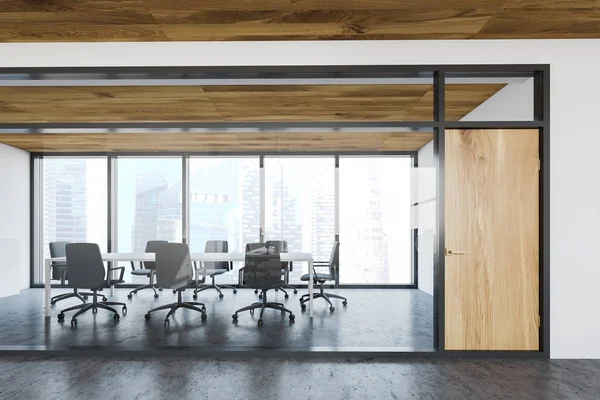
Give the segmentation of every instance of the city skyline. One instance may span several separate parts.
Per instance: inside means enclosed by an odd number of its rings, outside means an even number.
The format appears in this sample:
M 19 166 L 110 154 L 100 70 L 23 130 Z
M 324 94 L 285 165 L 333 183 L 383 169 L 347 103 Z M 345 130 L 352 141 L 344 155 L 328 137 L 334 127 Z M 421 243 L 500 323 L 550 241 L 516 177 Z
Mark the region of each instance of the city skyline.
M 410 202 L 405 213 L 390 211 L 390 206 L 382 204 L 382 192 L 392 190 L 401 205 L 405 196 L 389 186 L 410 186 L 410 164 L 393 166 L 401 169 L 409 166 L 408 177 L 396 174 L 391 177 L 381 173 L 380 162 L 386 159 L 350 158 L 340 163 L 341 197 L 340 202 L 341 268 L 340 279 L 342 283 L 411 283 L 405 281 L 412 279 L 410 250 Z M 268 156 L 265 160 L 265 240 L 286 240 L 290 251 L 311 252 L 315 260 L 328 261 L 335 236 L 334 162 L 332 157 L 277 158 Z M 189 244 L 192 252 L 203 252 L 206 240 L 228 240 L 230 251 L 243 251 L 246 243 L 259 242 L 260 226 L 260 167 L 257 158 L 203 158 L 190 158 L 189 171 Z M 116 210 L 117 235 L 116 248 L 120 251 L 144 251 L 147 240 L 183 241 L 181 162 L 180 158 L 125 158 L 118 160 L 117 176 L 118 196 Z M 44 167 L 44 244 L 46 249 L 50 240 L 89 241 L 90 226 L 101 226 L 106 213 L 89 212 L 88 207 L 91 197 L 87 183 L 91 169 L 100 169 L 100 164 L 88 169 L 88 159 L 49 158 Z M 302 274 L 307 272 L 307 265 L 295 266 L 290 277 L 290 283 L 298 283 Z M 218 278 L 222 283 L 235 283 L 238 274 L 230 273 Z M 405 226 L 407 234 L 403 236 L 395 226 Z M 131 280 L 127 265 L 126 281 Z

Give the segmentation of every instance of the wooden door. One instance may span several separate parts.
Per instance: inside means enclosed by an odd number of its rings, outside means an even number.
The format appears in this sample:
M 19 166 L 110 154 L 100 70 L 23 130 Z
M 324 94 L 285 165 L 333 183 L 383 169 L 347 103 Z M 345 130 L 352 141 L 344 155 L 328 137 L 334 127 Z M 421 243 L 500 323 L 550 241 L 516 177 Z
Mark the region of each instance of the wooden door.
M 539 139 L 537 130 L 487 130 L 447 130 L 445 140 L 445 349 L 450 350 L 539 350 Z

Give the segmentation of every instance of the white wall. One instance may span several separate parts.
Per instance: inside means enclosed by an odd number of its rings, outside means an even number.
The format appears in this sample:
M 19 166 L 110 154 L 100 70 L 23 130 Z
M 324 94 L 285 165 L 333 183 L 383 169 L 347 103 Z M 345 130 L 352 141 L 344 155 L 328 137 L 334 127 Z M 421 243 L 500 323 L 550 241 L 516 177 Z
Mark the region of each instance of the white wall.
M 596 160 L 600 152 L 600 134 L 598 130 L 597 115 L 600 109 L 600 39 L 575 40 L 372 41 L 322 42 L 223 42 L 117 43 L 0 44 L 0 67 L 77 66 L 109 66 L 230 65 L 343 65 L 383 64 L 551 64 L 551 240 L 551 356 L 555 358 L 574 357 L 600 358 L 600 319 L 598 312 L 600 301 L 597 286 L 600 281 L 600 268 L 597 263 L 598 227 L 600 223 L 600 186 L 592 180 L 597 169 Z
M 29 153 L 0 143 L 0 297 L 18 294 L 21 289 L 29 288 L 30 265 L 29 261 L 30 257 L 30 219 L 29 215 L 30 191 L 30 162 Z
M 435 226 L 437 210 L 436 209 L 436 182 L 434 153 L 433 140 L 418 151 L 418 166 L 415 172 L 417 189 L 416 196 L 412 203 L 418 203 L 417 207 L 413 207 L 413 213 L 416 213 L 416 222 L 415 226 L 418 227 L 418 288 L 428 294 L 433 295 L 434 284 L 433 280 L 434 276 L 434 258 Z

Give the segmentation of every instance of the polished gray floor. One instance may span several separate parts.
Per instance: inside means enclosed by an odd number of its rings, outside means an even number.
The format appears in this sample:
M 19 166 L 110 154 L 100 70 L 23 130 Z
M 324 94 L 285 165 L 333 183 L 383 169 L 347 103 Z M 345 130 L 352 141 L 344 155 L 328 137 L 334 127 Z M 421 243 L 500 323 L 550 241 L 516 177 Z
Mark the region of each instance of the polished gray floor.
M 59 303 L 53 307 L 51 319 L 43 318 L 43 289 L 29 289 L 16 296 L 0 299 L 0 346 L 45 346 L 49 349 L 83 349 L 88 348 L 137 349 L 176 348 L 189 347 L 215 350 L 222 349 L 268 348 L 272 349 L 339 348 L 353 349 L 368 348 L 393 348 L 397 351 L 433 351 L 433 298 L 420 290 L 401 289 L 355 289 L 329 290 L 348 297 L 348 307 L 343 307 L 340 301 L 334 300 L 336 310 L 332 314 L 322 299 L 315 300 L 315 316 L 312 322 L 306 312 L 301 312 L 298 299 L 302 291 L 286 300 L 280 291 L 269 298 L 286 304 L 296 315 L 296 321 L 292 324 L 276 310 L 266 310 L 262 328 L 257 327 L 258 314 L 240 313 L 238 323 L 234 324 L 231 317 L 234 311 L 257 300 L 257 296 L 250 289 L 241 289 L 235 295 L 229 290 L 224 290 L 225 297 L 221 300 L 215 291 L 202 292 L 198 300 L 206 303 L 208 319 L 202 323 L 199 313 L 186 310 L 177 311 L 168 330 L 162 325 L 166 311 L 157 312 L 150 321 L 145 321 L 144 315 L 149 308 L 177 300 L 171 291 L 163 291 L 158 299 L 154 299 L 151 291 L 142 291 L 130 301 L 126 296 L 129 290 L 119 288 L 110 300 L 127 302 L 128 311 L 118 323 L 113 322 L 111 313 L 101 310 L 95 315 L 89 312 L 79 316 L 77 329 L 70 328 L 70 313 L 63 324 L 59 323 L 56 317 L 60 310 L 78 303 L 78 300 L 70 299 Z M 191 300 L 191 291 L 186 291 L 183 298 Z M 53 294 L 62 292 L 54 289 Z
M 538 399 L 543 400 L 574 399 L 597 400 L 600 396 L 600 361 L 566 360 L 538 361 L 508 361 L 414 360 L 398 362 L 368 362 L 319 360 L 291 361 L 276 359 L 183 359 L 133 360 L 101 358 L 73 358 L 69 359 L 0 359 L 0 398 L 4 400 L 15 399 L 103 399 L 287 399 L 394 399 L 449 399 Z

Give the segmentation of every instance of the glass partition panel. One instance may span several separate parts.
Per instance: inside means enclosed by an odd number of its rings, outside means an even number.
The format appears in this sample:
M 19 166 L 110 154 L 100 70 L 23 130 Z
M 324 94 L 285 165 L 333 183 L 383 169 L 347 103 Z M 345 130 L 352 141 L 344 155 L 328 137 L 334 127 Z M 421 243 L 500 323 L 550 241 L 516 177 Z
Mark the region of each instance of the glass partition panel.
M 121 252 L 144 252 L 148 240 L 166 240 L 172 242 L 181 242 L 182 238 L 182 159 L 178 157 L 125 157 L 118 158 L 116 163 L 117 197 L 116 213 L 117 237 L 115 250 Z M 127 283 L 139 283 L 148 282 L 146 277 L 137 277 L 133 278 L 130 274 L 130 267 L 126 266 L 125 279 Z
M 335 209 L 334 198 L 335 160 L 333 156 L 325 157 L 266 157 L 264 161 L 265 175 L 265 209 L 266 215 L 265 240 L 285 240 L 288 244 L 288 251 L 311 252 L 315 260 L 329 260 L 330 255 L 335 238 Z M 294 264 L 294 268 L 290 275 L 290 282 L 299 284 L 301 275 L 308 272 L 307 265 L 302 266 Z
M 258 157 L 192 157 L 189 162 L 189 192 L 190 248 L 192 252 L 204 252 L 206 241 L 211 240 L 227 240 L 229 252 L 241 252 L 245 250 L 246 243 L 258 242 L 260 238 L 260 162 Z M 237 284 L 237 272 L 225 274 L 217 278 L 218 282 Z M 234 265 L 236 271 L 240 265 Z
M 446 76 L 445 108 L 447 121 L 534 121 L 534 79 L 532 74 L 519 74 L 515 76 L 497 74 L 491 75 L 483 73 L 471 73 L 467 75 L 463 73 L 448 72 Z
M 412 158 L 403 156 L 389 156 L 359 157 L 340 157 L 340 284 L 411 284 L 413 281 L 411 225 L 411 176 Z
M 107 159 L 103 157 L 45 157 L 42 161 L 42 184 L 39 192 L 41 197 L 40 206 L 43 218 L 41 226 L 43 239 L 41 239 L 43 258 L 49 257 L 49 243 L 56 241 L 79 242 L 88 242 L 97 243 L 102 251 L 107 251 Z M 35 276 L 36 283 L 43 283 L 45 271 L 41 268 L 42 273 Z

